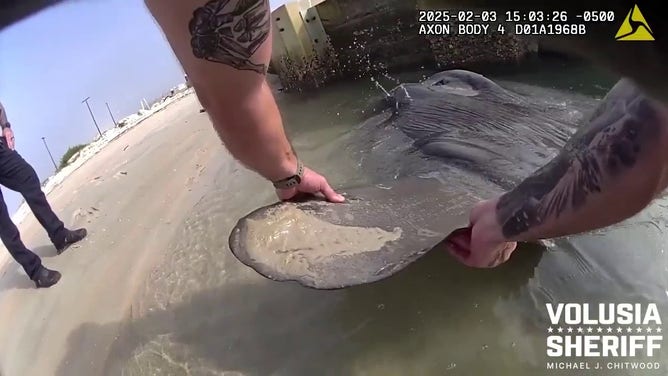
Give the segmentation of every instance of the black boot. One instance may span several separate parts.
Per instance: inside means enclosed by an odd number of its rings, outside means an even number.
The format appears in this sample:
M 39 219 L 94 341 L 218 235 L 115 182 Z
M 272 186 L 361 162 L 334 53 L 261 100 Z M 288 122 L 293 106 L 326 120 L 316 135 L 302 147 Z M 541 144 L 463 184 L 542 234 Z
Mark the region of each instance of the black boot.
M 50 270 L 43 266 L 40 266 L 33 276 L 32 280 L 33 280 L 37 288 L 47 288 L 57 283 L 60 279 L 61 275 L 58 271 Z
M 84 227 L 76 230 L 66 230 L 66 234 L 62 243 L 63 244 L 54 244 L 56 248 L 58 255 L 62 254 L 69 246 L 82 240 L 87 236 L 87 231 Z

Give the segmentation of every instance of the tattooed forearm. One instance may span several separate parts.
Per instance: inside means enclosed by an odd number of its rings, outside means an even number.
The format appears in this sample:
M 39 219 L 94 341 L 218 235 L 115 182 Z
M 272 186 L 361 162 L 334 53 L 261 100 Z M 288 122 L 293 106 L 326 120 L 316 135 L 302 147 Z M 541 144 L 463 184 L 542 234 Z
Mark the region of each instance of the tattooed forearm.
M 267 0 L 211 0 L 203 6 L 195 10 L 189 25 L 193 53 L 195 57 L 227 65 L 240 70 L 250 70 L 262 74 L 266 74 L 268 66 L 263 63 L 258 64 L 251 61 L 252 57 L 258 49 L 266 40 L 270 32 L 270 9 Z
M 529 231 L 550 221 L 556 220 L 568 213 L 575 213 L 584 206 L 593 195 L 603 193 L 615 179 L 625 179 L 624 174 L 635 167 L 644 154 L 654 148 L 661 147 L 657 141 L 663 131 L 661 120 L 654 103 L 640 92 L 630 81 L 622 80 L 613 88 L 590 118 L 589 123 L 578 131 L 555 159 L 537 171 L 514 189 L 501 197 L 497 207 L 497 217 L 506 238 L 512 238 Z

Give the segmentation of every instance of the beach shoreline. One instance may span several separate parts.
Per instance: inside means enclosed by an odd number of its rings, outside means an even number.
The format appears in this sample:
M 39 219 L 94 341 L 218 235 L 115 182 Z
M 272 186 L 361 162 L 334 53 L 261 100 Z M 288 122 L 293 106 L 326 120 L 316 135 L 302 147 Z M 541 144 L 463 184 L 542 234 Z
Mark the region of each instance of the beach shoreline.
M 0 271 L 0 321 L 0 368 L 0 373 L 9 375 L 28 374 L 58 374 L 59 367 L 89 367 L 94 357 L 102 365 L 106 351 L 92 353 L 82 359 L 87 365 L 61 364 L 72 346 L 79 352 L 98 345 L 100 349 L 110 345 L 114 337 L 105 337 L 105 343 L 72 343 L 73 335 L 84 326 L 94 323 L 120 322 L 127 318 L 133 302 L 149 274 L 164 256 L 175 233 L 182 228 L 184 219 L 211 186 L 218 164 L 237 166 L 230 155 L 221 146 L 207 114 L 200 113 L 201 105 L 193 91 L 189 90 L 155 106 L 125 129 L 105 132 L 100 140 L 93 142 L 88 152 L 47 182 L 44 189 L 54 210 L 69 228 L 87 227 L 89 233 L 87 238 L 61 255 L 57 255 L 46 234 L 33 215 L 25 215 L 17 225 L 26 246 L 40 256 L 45 266 L 61 272 L 63 276 L 58 284 L 48 289 L 37 289 L 6 250 L 2 251 Z M 40 353 L 39 359 L 34 358 L 34 353 Z
M 66 179 L 112 143 L 159 112 L 187 97 L 195 94 L 194 89 L 189 88 L 174 94 L 172 97 L 166 97 L 163 101 L 156 103 L 149 109 L 141 109 L 134 113 L 120 120 L 119 123 L 125 123 L 124 127 L 114 127 L 103 132 L 101 137 L 97 137 L 85 147 L 80 150 L 75 160 L 46 179 L 42 184 L 42 190 L 48 198 L 52 191 L 63 184 Z M 23 199 L 18 208 L 11 216 L 12 221 L 19 227 L 32 212 L 26 202 Z M 3 270 L 9 262 L 14 261 L 1 243 L 0 246 L 1 250 L 0 257 L 0 277 L 4 274 Z
M 49 177 L 43 182 L 42 187 L 43 192 L 47 195 L 56 187 L 61 184 L 70 175 L 112 142 L 124 134 L 140 124 L 158 112 L 163 110 L 172 104 L 190 95 L 194 95 L 194 90 L 190 88 L 165 99 L 164 101 L 155 104 L 148 110 L 142 109 L 120 120 L 119 123 L 125 123 L 124 127 L 115 127 L 103 132 L 101 137 L 97 137 L 91 142 L 79 151 L 75 160 Z M 15 224 L 19 225 L 31 211 L 28 206 L 23 200 L 19 207 L 11 217 Z

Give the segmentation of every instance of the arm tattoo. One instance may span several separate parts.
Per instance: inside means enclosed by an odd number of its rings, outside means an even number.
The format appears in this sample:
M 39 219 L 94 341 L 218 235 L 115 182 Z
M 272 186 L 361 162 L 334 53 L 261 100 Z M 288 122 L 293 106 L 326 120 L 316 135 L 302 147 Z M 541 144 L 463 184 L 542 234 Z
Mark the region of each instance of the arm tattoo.
M 270 15 L 268 0 L 211 0 L 201 7 L 195 10 L 189 25 L 191 36 L 191 44 L 194 56 L 198 58 L 227 65 L 240 70 L 250 70 L 262 74 L 266 74 L 267 68 L 266 64 L 254 64 L 250 59 L 267 38 L 270 31 Z
M 565 210 L 576 210 L 586 204 L 588 196 L 605 190 L 605 182 L 620 177 L 621 174 L 634 167 L 643 150 L 653 147 L 652 142 L 659 137 L 661 130 L 659 115 L 650 100 L 644 95 L 629 80 L 623 79 L 612 89 L 589 119 L 589 124 L 581 128 L 569 141 L 558 156 L 521 183 L 513 190 L 503 195 L 497 204 L 497 218 L 502 228 L 503 234 L 508 238 L 521 234 L 543 223 L 550 218 L 558 218 Z

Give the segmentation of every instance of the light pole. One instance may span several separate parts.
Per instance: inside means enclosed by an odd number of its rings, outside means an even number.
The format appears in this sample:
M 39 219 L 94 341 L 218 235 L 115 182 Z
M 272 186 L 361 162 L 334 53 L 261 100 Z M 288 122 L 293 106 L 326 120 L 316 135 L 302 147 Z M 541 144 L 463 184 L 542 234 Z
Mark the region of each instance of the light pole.
M 91 98 L 89 97 L 88 97 L 81 102 L 84 103 L 85 103 L 88 109 L 94 123 L 100 135 L 101 137 L 102 135 L 102 134 L 99 128 L 92 111 L 89 106 L 88 101 Z
M 46 149 L 51 159 L 54 166 L 55 170 L 59 170 L 58 169 L 57 165 L 50 151 L 46 142 L 45 137 L 42 137 L 42 139 L 44 143 Z
M 114 118 L 109 106 L 107 102 L 105 102 L 105 104 L 108 110 L 110 117 L 111 117 L 115 127 L 116 125 L 117 127 L 117 123 Z

